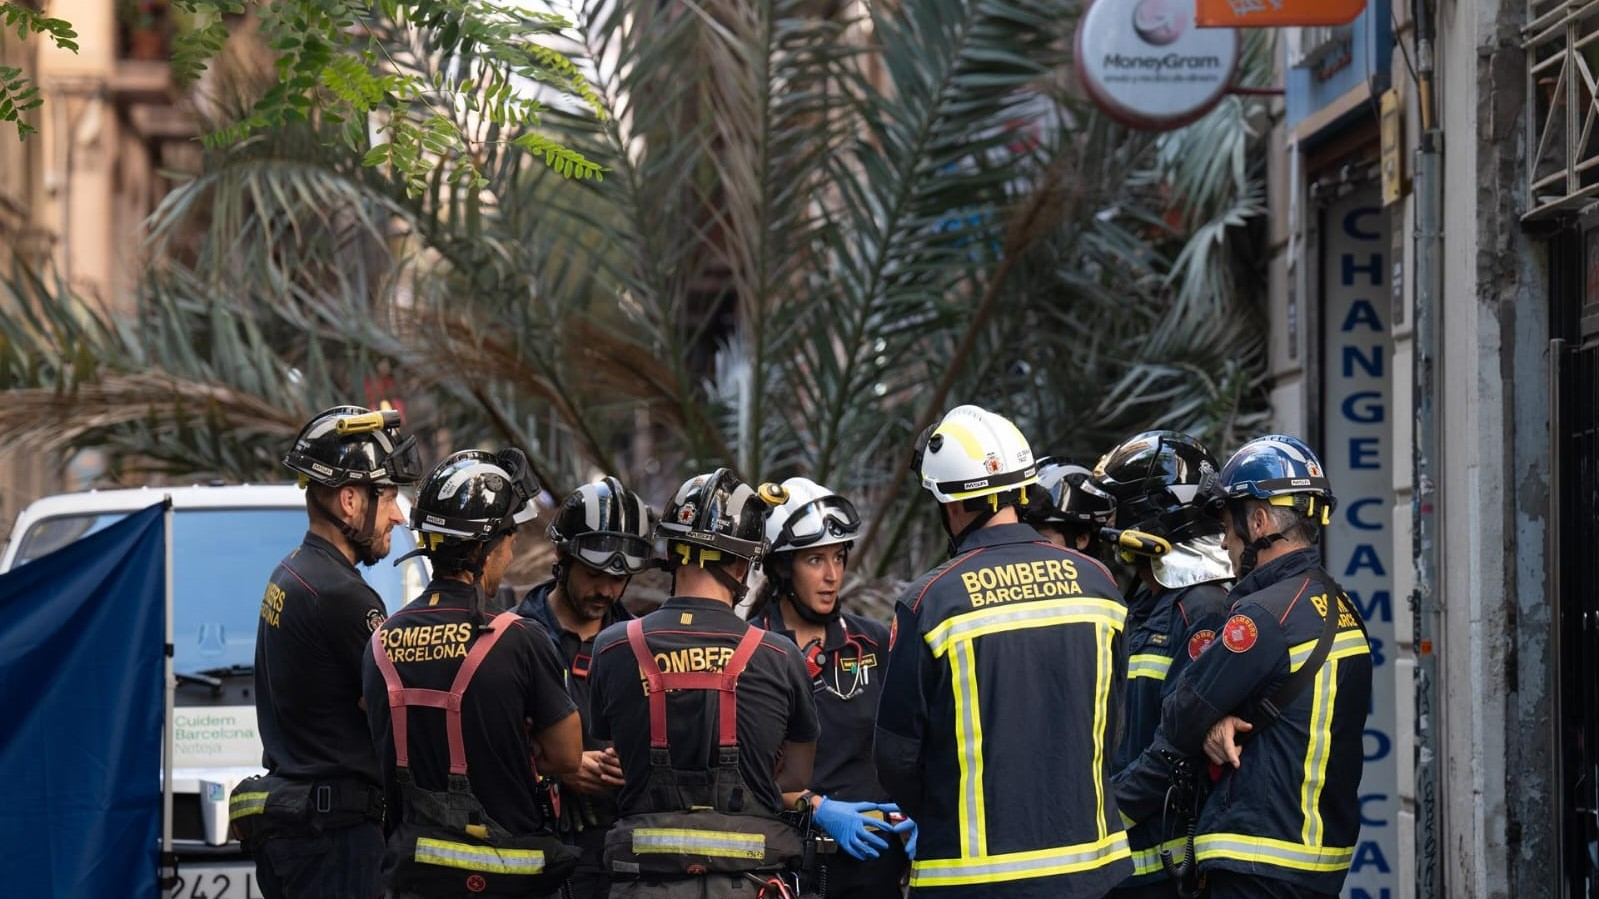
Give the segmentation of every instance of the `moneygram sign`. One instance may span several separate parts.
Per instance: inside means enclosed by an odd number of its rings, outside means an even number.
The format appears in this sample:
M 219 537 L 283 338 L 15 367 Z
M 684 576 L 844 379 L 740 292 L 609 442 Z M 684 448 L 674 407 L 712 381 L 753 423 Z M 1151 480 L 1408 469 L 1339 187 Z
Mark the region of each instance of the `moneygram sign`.
M 1131 127 L 1149 130 L 1169 130 L 1194 121 L 1213 108 L 1230 87 L 1235 76 L 1239 57 L 1239 37 L 1233 29 L 1201 29 L 1194 26 L 1194 0 L 1097 0 L 1080 20 L 1076 36 L 1076 71 L 1088 95 L 1106 114 Z

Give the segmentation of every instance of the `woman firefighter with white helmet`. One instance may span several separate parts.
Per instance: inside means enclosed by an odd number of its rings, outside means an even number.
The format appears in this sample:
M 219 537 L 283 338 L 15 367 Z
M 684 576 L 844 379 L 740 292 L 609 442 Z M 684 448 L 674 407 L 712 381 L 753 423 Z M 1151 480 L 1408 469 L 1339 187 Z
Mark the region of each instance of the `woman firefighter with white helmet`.
M 903 818 L 878 781 L 871 754 L 876 712 L 889 645 L 888 628 L 880 622 L 843 611 L 840 599 L 848 558 L 862 523 L 851 501 L 808 479 L 798 476 L 784 481 L 767 499 L 782 501 L 769 515 L 765 529 L 770 548 L 763 565 L 765 580 L 752 604 L 749 619 L 753 625 L 787 636 L 799 646 L 812 682 L 821 731 L 812 778 L 800 801 L 812 811 L 814 822 L 836 840 L 842 852 L 819 859 L 814 883 L 822 896 L 898 899 L 908 862 L 906 846 L 896 832 L 908 832 L 914 849 L 914 824 Z

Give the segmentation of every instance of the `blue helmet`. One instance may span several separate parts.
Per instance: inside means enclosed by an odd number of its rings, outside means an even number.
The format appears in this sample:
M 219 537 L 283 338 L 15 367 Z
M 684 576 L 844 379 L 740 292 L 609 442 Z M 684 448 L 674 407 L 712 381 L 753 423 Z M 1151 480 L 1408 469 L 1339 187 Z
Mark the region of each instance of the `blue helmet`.
M 1226 502 L 1253 499 L 1297 509 L 1320 524 L 1327 525 L 1336 500 L 1324 470 L 1315 453 L 1302 440 L 1286 435 L 1268 435 L 1246 442 L 1224 465 L 1212 491 L 1212 509 L 1218 512 Z

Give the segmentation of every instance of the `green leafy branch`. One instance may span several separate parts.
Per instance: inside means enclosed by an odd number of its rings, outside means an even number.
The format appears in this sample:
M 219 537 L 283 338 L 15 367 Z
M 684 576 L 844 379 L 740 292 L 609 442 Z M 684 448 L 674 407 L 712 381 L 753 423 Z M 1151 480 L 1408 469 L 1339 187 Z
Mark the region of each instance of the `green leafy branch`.
M 36 33 L 47 36 L 56 46 L 77 53 L 77 35 L 70 23 L 22 6 L 0 0 L 0 20 L 7 31 L 13 31 L 23 40 Z M 20 68 L 0 66 L 0 122 L 13 122 L 21 139 L 38 130 L 23 119 L 23 114 L 42 104 L 37 85 L 24 76 Z

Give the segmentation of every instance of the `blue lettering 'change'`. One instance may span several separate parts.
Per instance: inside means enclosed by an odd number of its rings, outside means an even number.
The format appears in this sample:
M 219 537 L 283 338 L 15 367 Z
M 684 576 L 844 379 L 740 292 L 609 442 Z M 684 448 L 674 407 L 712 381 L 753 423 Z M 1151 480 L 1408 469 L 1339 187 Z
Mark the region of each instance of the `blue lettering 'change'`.
M 1368 889 L 1360 887 L 1351 887 L 1349 899 L 1392 899 L 1391 889 L 1386 887 L 1381 888 L 1375 896 Z
M 1381 231 L 1375 226 L 1360 224 L 1364 220 L 1381 215 L 1382 211 L 1380 207 L 1359 207 L 1346 214 L 1343 220 L 1343 230 L 1347 236 L 1360 240 L 1374 241 L 1382 238 Z
M 1360 347 L 1352 346 L 1344 346 L 1342 352 L 1342 361 L 1343 377 L 1348 378 L 1355 377 L 1354 369 L 1357 364 L 1369 377 L 1383 378 L 1384 362 L 1383 348 L 1379 346 L 1372 346 L 1367 349 L 1369 355 L 1363 354 Z
M 1380 438 L 1374 437 L 1350 438 L 1349 444 L 1350 468 L 1357 470 L 1365 469 L 1376 470 L 1382 467 L 1380 457 L 1381 450 Z
M 1384 395 L 1377 391 L 1359 391 L 1350 394 L 1342 402 L 1340 407 L 1345 419 L 1351 422 L 1362 424 L 1372 424 L 1384 422 L 1385 417 Z M 1366 438 L 1374 441 L 1378 438 Z
M 1363 274 L 1369 276 L 1372 286 L 1381 286 L 1385 274 L 1382 254 L 1374 253 L 1368 257 L 1369 261 L 1362 265 L 1353 254 L 1342 254 L 1341 259 L 1341 279 L 1343 286 L 1354 286 L 1356 274 Z
M 1364 325 L 1374 332 L 1381 333 L 1383 329 L 1380 317 L 1371 301 L 1367 299 L 1356 299 L 1352 303 L 1341 326 L 1342 333 L 1348 333 L 1354 330 L 1358 325 Z

